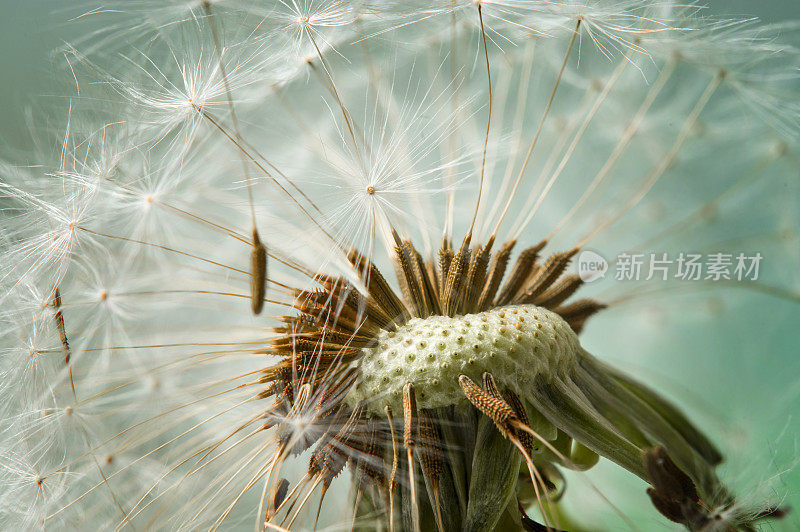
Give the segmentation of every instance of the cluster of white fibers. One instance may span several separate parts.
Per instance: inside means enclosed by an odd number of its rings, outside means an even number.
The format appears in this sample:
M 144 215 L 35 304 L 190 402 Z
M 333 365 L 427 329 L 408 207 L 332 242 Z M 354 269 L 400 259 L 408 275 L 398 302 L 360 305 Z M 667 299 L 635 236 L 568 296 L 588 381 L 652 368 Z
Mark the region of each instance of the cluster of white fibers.
M 294 289 L 314 289 L 314 274 L 338 275 L 359 284 L 346 250 L 354 247 L 373 261 L 393 285 L 393 229 L 434 262 L 444 236 L 457 244 L 474 221 L 473 241 L 518 239 L 518 250 L 549 238 L 548 249 L 590 248 L 612 263 L 606 279 L 585 286 L 586 293 L 609 305 L 581 335 L 581 345 L 644 379 L 680 404 L 715 440 L 730 460 L 720 474 L 740 497 L 736 516 L 783 504 L 797 424 L 797 363 L 781 353 L 794 351 L 800 293 L 800 142 L 800 40 L 795 26 L 712 19 L 699 6 L 645 1 L 440 0 L 435 2 L 318 0 L 114 0 L 88 7 L 71 21 L 85 36 L 63 50 L 65 93 L 48 118 L 34 116 L 32 124 L 59 122 L 59 131 L 35 130 L 42 153 L 0 163 L 0 529 L 251 529 L 263 526 L 262 491 L 278 442 L 264 426 L 259 372 L 272 363 L 267 346 L 282 316 L 293 315 Z M 642 481 L 603 462 L 588 477 L 574 478 L 559 510 L 586 530 L 661 529 L 669 523 L 650 505 Z M 762 253 L 760 276 L 754 281 L 613 280 L 614 258 L 623 253 Z M 348 529 L 352 516 L 346 472 L 326 497 L 318 529 Z M 251 249 L 254 224 L 269 256 L 264 311 L 251 312 Z M 293 484 L 305 475 L 307 455 L 289 459 L 282 472 Z M 292 528 L 313 528 L 316 498 L 310 508 Z M 794 529 L 800 522 L 792 514 L 773 526 Z M 285 420 L 304 426 L 302 416 Z

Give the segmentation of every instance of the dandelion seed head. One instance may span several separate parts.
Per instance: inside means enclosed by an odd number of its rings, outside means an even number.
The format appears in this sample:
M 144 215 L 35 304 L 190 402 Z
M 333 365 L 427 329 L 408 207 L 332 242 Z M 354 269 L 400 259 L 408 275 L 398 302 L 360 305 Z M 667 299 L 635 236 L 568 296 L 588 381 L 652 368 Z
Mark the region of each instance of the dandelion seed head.
M 763 456 L 763 443 L 736 434 L 727 413 L 756 412 L 771 390 L 786 389 L 793 373 L 774 357 L 797 301 L 797 138 L 796 46 L 791 28 L 714 19 L 697 6 L 636 0 L 363 2 L 337 0 L 110 2 L 70 21 L 87 35 L 62 51 L 69 66 L 66 122 L 25 165 L 0 164 L 0 485 L 0 528 L 290 528 L 500 529 L 509 524 L 619 529 L 627 521 L 745 528 L 777 517 L 787 489 L 747 490 L 781 467 L 761 462 L 757 475 L 716 467 L 723 455 Z M 763 252 L 759 282 L 617 282 L 611 273 L 622 253 Z M 582 279 L 575 254 L 589 248 L 610 263 L 606 278 Z M 751 433 L 766 437 L 775 428 L 765 423 Z M 547 500 L 564 496 L 556 516 Z M 772 409 L 793 412 L 786 399 Z M 730 393 L 746 389 L 749 401 Z

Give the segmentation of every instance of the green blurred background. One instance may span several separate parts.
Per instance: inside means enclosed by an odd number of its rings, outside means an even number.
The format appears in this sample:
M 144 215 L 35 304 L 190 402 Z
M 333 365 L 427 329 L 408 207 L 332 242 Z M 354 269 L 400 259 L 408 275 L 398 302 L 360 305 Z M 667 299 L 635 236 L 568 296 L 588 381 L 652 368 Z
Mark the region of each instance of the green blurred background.
M 726 300 L 727 310 L 712 330 L 691 316 L 678 316 L 668 324 L 675 339 L 668 345 L 652 345 L 652 339 L 661 332 L 633 326 L 634 313 L 611 314 L 602 328 L 590 327 L 586 339 L 596 352 L 609 353 L 613 362 L 615 339 L 608 331 L 627 331 L 628 341 L 649 350 L 637 361 L 616 359 L 629 370 L 638 367 L 670 396 L 709 414 L 706 421 L 718 439 L 725 437 L 729 445 L 742 450 L 765 450 L 749 462 L 746 456 L 738 456 L 737 473 L 749 475 L 739 486 L 745 486 L 780 469 L 794 469 L 798 454 L 797 436 L 800 432 L 800 418 L 791 414 L 797 412 L 798 385 L 797 304 L 768 298 L 736 295 Z M 0 157 L 16 152 L 15 163 L 34 163 L 31 147 L 32 137 L 27 130 L 29 109 L 36 118 L 37 128 L 63 124 L 67 107 L 62 95 L 72 93 L 71 79 L 63 70 L 63 63 L 52 51 L 83 36 L 75 34 L 78 27 L 85 30 L 86 25 L 71 25 L 70 19 L 90 7 L 75 8 L 76 3 L 51 0 L 0 0 Z M 770 24 L 800 19 L 800 0 L 717 0 L 708 2 L 707 14 L 713 16 L 738 15 L 755 16 Z M 799 530 L 800 524 L 800 474 L 794 471 L 784 478 L 783 485 L 795 510 L 787 520 L 773 527 L 780 530 Z M 752 330 L 753 314 L 758 314 L 760 323 L 772 323 L 772 329 Z M 583 504 L 591 506 L 590 493 L 578 489 L 571 492 L 576 497 L 585 497 Z M 755 359 L 736 355 L 747 352 L 768 353 L 766 357 Z M 637 485 L 643 505 L 648 505 L 647 498 Z M 616 473 L 609 468 L 599 473 L 613 477 Z M 698 353 L 710 353 L 710 357 L 698 357 Z M 614 492 L 604 494 L 614 500 Z M 653 361 L 670 361 L 662 365 Z

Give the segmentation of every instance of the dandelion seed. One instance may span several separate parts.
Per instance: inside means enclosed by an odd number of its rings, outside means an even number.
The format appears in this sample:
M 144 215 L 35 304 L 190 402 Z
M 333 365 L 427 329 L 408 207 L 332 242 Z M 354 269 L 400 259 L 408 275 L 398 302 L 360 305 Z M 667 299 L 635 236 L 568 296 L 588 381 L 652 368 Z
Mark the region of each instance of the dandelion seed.
M 328 528 L 408 530 L 508 530 L 639 529 L 673 522 L 692 530 L 752 530 L 765 523 L 793 524 L 778 472 L 762 490 L 750 490 L 720 463 L 731 455 L 763 456 L 763 444 L 743 444 L 708 418 L 721 410 L 756 412 L 756 400 L 785 417 L 796 412 L 793 371 L 770 363 L 769 335 L 798 304 L 796 227 L 798 101 L 795 34 L 750 22 L 701 18 L 696 6 L 623 0 L 581 3 L 495 0 L 427 2 L 282 1 L 256 5 L 230 1 L 182 0 L 174 2 L 111 2 L 72 19 L 77 28 L 110 21 L 66 49 L 66 73 L 78 86 L 54 150 L 27 168 L 4 162 L 0 168 L 0 302 L 0 486 L 0 527 L 21 528 L 306 530 Z M 718 257 L 752 250 L 764 259 L 763 278 L 749 282 L 643 280 L 638 285 L 582 274 L 582 254 L 589 247 L 611 269 L 624 254 L 702 251 Z M 731 310 L 706 300 L 711 290 L 740 313 L 741 327 L 702 309 Z M 760 393 L 755 375 L 770 375 L 770 390 L 794 388 L 780 395 Z M 757 483 L 787 462 L 768 455 Z M 612 468 L 628 476 L 629 492 L 613 482 Z M 692 391 L 670 394 L 669 378 Z M 725 388 L 717 403 L 707 388 Z
M 253 249 L 251 253 L 251 304 L 254 314 L 260 314 L 264 304 L 267 273 L 267 254 L 266 249 L 260 241 L 257 231 L 253 231 Z

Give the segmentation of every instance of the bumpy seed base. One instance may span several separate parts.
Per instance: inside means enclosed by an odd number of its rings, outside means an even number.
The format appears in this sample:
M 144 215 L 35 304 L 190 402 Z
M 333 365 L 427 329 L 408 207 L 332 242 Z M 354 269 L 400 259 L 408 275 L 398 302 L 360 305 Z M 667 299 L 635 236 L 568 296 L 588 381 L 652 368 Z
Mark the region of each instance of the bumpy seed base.
M 484 371 L 491 372 L 499 385 L 515 387 L 528 385 L 537 374 L 561 374 L 571 367 L 580 346 L 576 334 L 560 316 L 546 309 L 532 305 L 518 305 L 498 308 L 480 313 L 454 317 L 434 316 L 424 319 L 414 318 L 394 332 L 383 331 L 378 338 L 376 347 L 366 349 L 358 363 L 359 377 L 345 399 L 351 407 L 362 401 L 370 412 L 382 415 L 384 406 L 389 405 L 398 412 L 401 407 L 403 386 L 410 381 L 415 388 L 418 408 L 436 408 L 460 403 L 465 399 L 458 383 L 458 375 L 465 374 L 479 383 Z

